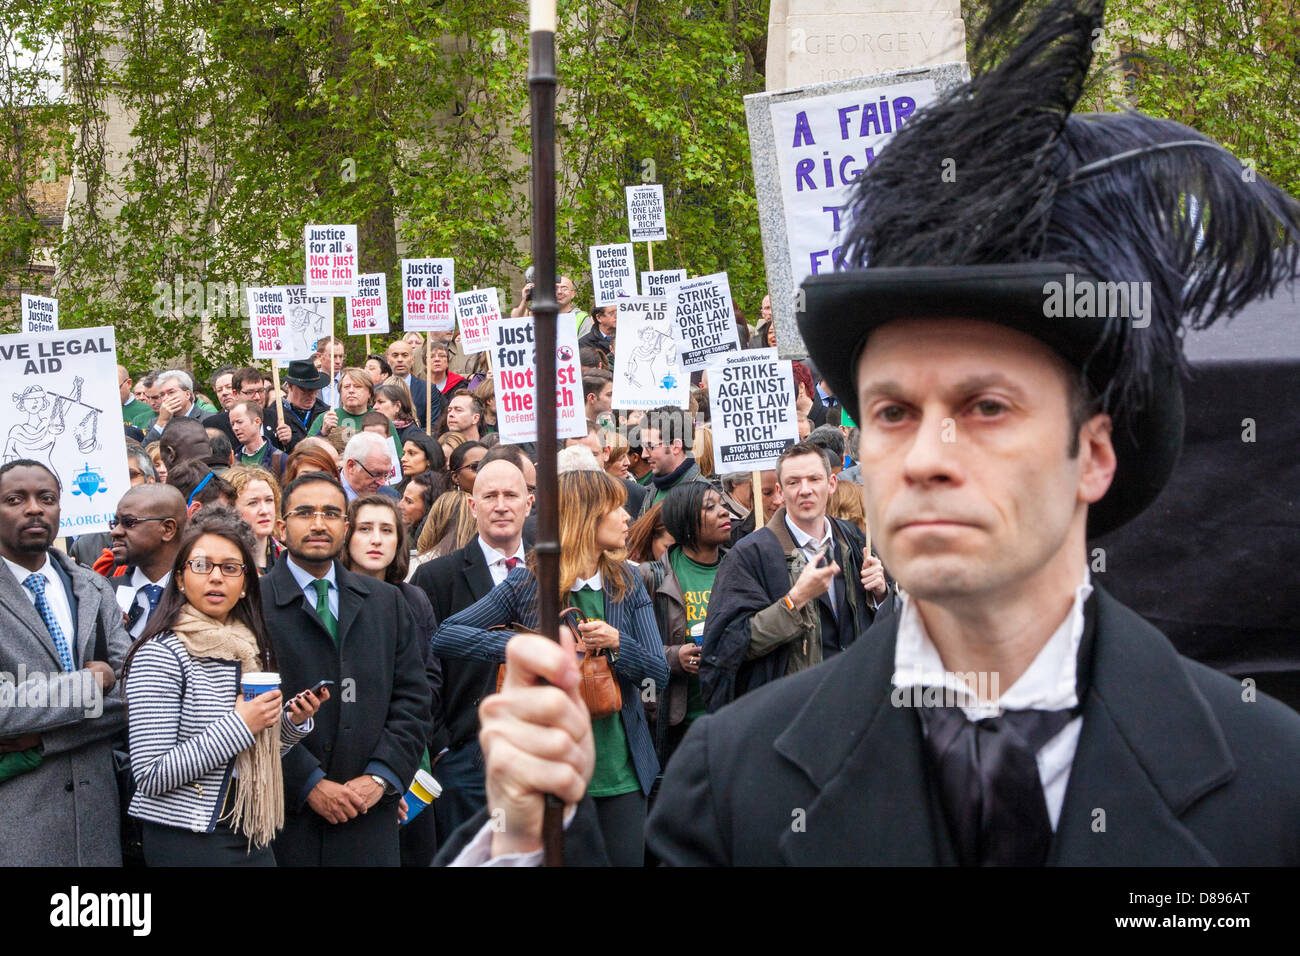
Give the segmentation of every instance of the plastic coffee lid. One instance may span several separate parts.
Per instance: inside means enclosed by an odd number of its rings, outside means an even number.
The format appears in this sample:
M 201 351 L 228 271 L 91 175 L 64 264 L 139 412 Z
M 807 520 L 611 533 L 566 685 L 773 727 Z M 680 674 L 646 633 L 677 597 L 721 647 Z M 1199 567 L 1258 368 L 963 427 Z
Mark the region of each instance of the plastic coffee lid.
M 279 685 L 280 681 L 280 675 L 275 672 L 255 672 L 242 675 L 242 681 L 245 684 L 262 685 Z
M 419 769 L 415 775 L 415 780 L 435 797 L 439 796 L 442 791 L 442 785 L 426 771 Z

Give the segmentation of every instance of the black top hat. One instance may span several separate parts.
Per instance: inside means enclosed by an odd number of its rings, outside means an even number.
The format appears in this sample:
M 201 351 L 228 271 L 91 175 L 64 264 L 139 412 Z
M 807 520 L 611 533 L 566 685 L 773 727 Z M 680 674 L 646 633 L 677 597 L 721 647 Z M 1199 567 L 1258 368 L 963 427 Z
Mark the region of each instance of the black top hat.
M 284 382 L 305 389 L 318 390 L 326 386 L 331 382 L 328 374 L 316 368 L 312 362 L 307 360 L 298 360 L 290 362 Z
M 1243 176 L 1243 165 L 1221 146 L 1186 126 L 1133 113 L 1071 115 L 1092 57 L 1092 41 L 1103 21 L 1104 0 L 1052 0 L 1011 45 L 1002 62 L 914 116 L 866 170 L 855 189 L 845 256 L 846 271 L 807 279 L 799 326 L 810 355 L 855 422 L 859 419 L 855 371 L 869 333 L 886 322 L 923 317 L 977 318 L 1014 328 L 1045 342 L 1077 368 L 1113 419 L 1118 468 L 1108 494 L 1089 508 L 1088 535 L 1102 535 L 1132 519 L 1154 499 L 1172 472 L 1183 440 L 1183 327 L 1203 328 L 1295 277 L 1300 249 L 1300 204 L 1261 177 Z M 1019 22 L 1025 3 L 1007 0 L 986 23 L 976 50 Z M 1144 313 L 1136 316 L 1122 286 L 1143 291 Z M 1091 292 L 1086 307 L 1076 308 L 1075 290 Z M 957 181 L 942 181 L 946 159 Z

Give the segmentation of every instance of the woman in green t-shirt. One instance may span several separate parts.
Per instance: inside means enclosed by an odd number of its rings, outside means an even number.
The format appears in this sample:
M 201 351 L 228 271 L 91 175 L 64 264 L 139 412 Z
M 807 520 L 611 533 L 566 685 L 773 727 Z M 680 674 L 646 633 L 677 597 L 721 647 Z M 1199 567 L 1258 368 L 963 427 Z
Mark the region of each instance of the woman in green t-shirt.
M 592 721 L 596 765 L 587 792 L 593 799 L 609 859 L 616 865 L 641 866 L 644 858 L 644 828 L 648 796 L 659 770 L 642 700 L 658 697 L 667 686 L 669 674 L 649 597 L 633 567 L 624 560 L 628 520 L 625 487 L 602 471 L 577 471 L 559 476 L 561 606 L 576 607 L 586 619 L 575 636 L 588 653 L 606 653 L 622 694 L 621 712 Z M 537 627 L 536 586 L 531 555 L 527 563 L 511 570 L 505 580 L 474 605 L 444 621 L 433 639 L 433 652 L 441 657 L 503 662 L 506 645 L 513 632 L 495 629 L 517 624 L 527 628 Z
M 730 541 L 731 517 L 718 492 L 708 482 L 697 480 L 680 483 L 660 502 L 664 527 L 675 543 L 657 561 L 643 563 L 639 569 L 654 606 L 656 619 L 663 638 L 663 649 L 671 675 L 667 694 L 652 709 L 652 727 L 658 758 L 664 767 L 694 720 L 706 712 L 698 679 L 703 627 L 723 548 Z

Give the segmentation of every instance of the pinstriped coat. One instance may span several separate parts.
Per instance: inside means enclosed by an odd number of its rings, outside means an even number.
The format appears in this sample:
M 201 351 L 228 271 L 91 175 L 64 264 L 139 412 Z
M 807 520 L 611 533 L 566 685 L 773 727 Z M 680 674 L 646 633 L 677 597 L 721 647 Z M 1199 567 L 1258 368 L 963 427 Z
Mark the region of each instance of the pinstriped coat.
M 53 642 L 42 620 L 7 566 L 0 565 L 0 683 L 5 683 L 4 696 L 14 693 L 13 702 L 0 699 L 0 737 L 40 733 L 43 764 L 0 784 L 0 834 L 4 834 L 4 866 L 121 866 L 118 794 L 112 759 L 112 738 L 125 728 L 124 704 L 116 687 L 102 697 L 102 714 L 90 718 L 83 693 L 88 670 L 63 675 Z M 129 644 L 112 586 L 101 576 L 76 565 L 62 553 L 51 549 L 47 554 L 71 586 L 70 610 L 76 623 L 75 644 L 76 664 L 81 667 L 94 658 L 97 634 L 102 630 L 110 666 L 119 674 Z M 21 665 L 30 675 L 55 673 L 54 686 L 64 688 L 69 706 L 15 706 L 19 689 L 14 686 Z
M 622 602 L 613 603 L 605 590 L 605 621 L 619 632 L 619 652 L 611 667 L 621 687 L 623 705 L 620 714 L 642 791 L 648 795 L 660 770 L 642 702 L 643 680 L 652 679 L 656 699 L 668 689 L 669 672 L 651 603 L 639 576 L 627 565 L 623 565 L 630 587 Z M 536 605 L 537 582 L 531 572 L 521 566 L 512 570 L 504 581 L 475 604 L 444 621 L 433 638 L 433 652 L 439 656 L 496 662 L 505 661 L 505 647 L 514 632 L 488 629 L 517 623 L 534 629 L 538 624 Z

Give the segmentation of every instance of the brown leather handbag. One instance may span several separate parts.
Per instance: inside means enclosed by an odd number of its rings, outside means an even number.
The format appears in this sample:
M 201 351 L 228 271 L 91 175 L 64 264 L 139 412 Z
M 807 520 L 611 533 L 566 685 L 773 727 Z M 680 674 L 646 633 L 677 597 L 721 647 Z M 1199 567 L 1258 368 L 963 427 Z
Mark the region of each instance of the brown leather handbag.
M 621 711 L 623 701 L 620 686 L 603 648 L 589 655 L 584 648 L 579 659 L 579 665 L 581 677 L 580 692 L 593 720 L 608 717 Z M 576 608 L 567 608 L 561 615 L 561 625 L 567 624 L 576 633 L 578 624 L 587 621 Z M 505 665 L 501 664 L 498 669 L 496 691 L 501 692 L 505 677 Z M 528 632 L 532 630 L 519 625 L 510 625 L 502 628 L 520 632 Z

